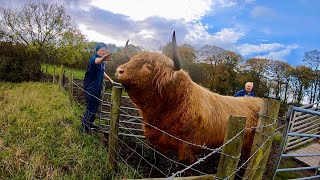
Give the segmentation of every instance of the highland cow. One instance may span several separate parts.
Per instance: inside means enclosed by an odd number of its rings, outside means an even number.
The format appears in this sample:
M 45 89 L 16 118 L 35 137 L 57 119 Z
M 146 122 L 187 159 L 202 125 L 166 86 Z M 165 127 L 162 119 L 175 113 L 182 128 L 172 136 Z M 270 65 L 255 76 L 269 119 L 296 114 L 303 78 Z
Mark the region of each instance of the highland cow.
M 198 146 L 194 146 L 179 140 L 180 139 L 198 145 L 204 145 L 210 148 L 217 148 L 223 144 L 228 119 L 230 115 L 247 116 L 246 128 L 256 126 L 257 122 L 259 109 L 262 102 L 261 98 L 247 97 L 239 97 L 223 96 L 208 90 L 192 81 L 188 73 L 181 69 L 181 63 L 179 55 L 177 51 L 175 32 L 172 38 L 173 56 L 172 60 L 163 54 L 150 52 L 142 52 L 135 55 L 126 63 L 118 67 L 116 71 L 116 77 L 123 85 L 127 91 L 129 96 L 139 109 L 144 121 L 144 133 L 149 142 L 162 152 L 170 150 L 178 152 L 179 161 L 187 161 L 192 164 L 196 159 L 195 155 L 202 149 Z M 244 151 L 250 153 L 254 132 L 253 130 L 245 130 Z M 170 137 L 169 134 L 177 138 Z

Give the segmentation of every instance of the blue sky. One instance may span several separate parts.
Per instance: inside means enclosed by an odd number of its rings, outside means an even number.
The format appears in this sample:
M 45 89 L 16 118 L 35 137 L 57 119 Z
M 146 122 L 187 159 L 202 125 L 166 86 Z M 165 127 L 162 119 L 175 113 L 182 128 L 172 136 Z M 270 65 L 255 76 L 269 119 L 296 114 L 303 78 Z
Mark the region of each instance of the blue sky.
M 186 43 L 198 48 L 204 45 L 214 45 L 237 52 L 246 58 L 256 57 L 260 57 L 287 62 L 294 66 L 302 64 L 304 52 L 316 49 L 320 51 L 320 1 L 316 0 L 228 0 L 71 0 L 67 1 L 63 0 L 44 0 L 51 3 L 54 2 L 65 5 L 67 12 L 78 26 L 82 33 L 86 35 L 89 40 L 102 41 L 108 43 L 113 43 L 119 46 L 123 46 L 128 38 L 132 44 L 141 46 L 154 51 L 159 50 L 159 47 L 170 41 L 171 35 L 174 30 L 176 31 L 178 44 L 182 44 Z M 0 0 L 2 5 L 6 7 L 9 3 L 14 7 L 19 7 L 26 1 L 16 0 L 9 1 Z

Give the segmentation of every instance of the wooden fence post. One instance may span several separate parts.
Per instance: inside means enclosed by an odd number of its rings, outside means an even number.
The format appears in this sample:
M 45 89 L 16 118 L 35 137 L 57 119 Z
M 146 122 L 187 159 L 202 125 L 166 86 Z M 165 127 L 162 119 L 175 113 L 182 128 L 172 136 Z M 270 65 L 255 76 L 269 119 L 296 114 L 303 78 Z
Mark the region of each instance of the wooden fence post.
M 236 170 L 238 163 L 240 159 L 241 151 L 243 142 L 244 132 L 242 131 L 245 127 L 246 123 L 246 117 L 239 117 L 231 115 L 229 118 L 226 132 L 224 140 L 224 143 L 233 138 L 238 134 L 240 134 L 238 136 L 225 146 L 223 147 L 221 155 L 217 172 L 217 177 L 223 179 L 229 176 L 230 174 Z M 232 175 L 232 176 L 227 179 L 234 179 L 235 174 Z
M 59 83 L 58 81 L 60 89 L 63 89 L 63 74 L 64 70 L 63 69 L 63 65 L 61 65 L 60 70 L 59 79 Z
M 53 84 L 57 83 L 56 82 L 56 65 L 54 65 L 53 74 Z
M 48 64 L 46 64 L 46 77 L 45 75 L 46 78 L 47 83 L 48 81 Z
M 118 144 L 119 118 L 120 107 L 122 91 L 122 87 L 118 86 L 113 86 L 112 90 L 111 103 L 111 113 L 110 120 L 109 139 L 109 144 L 108 148 L 109 152 L 108 167 L 110 170 L 115 171 L 117 170 L 117 161 L 118 157 L 117 153 L 118 149 Z
M 41 81 L 44 82 L 44 76 L 43 78 L 44 74 L 43 76 L 44 72 L 44 68 L 41 68 Z
M 63 88 L 65 83 L 66 77 L 66 70 L 64 68 L 63 72 L 63 76 L 61 77 L 63 77 L 62 82 L 62 86 Z
M 69 94 L 71 105 L 73 104 L 73 74 L 71 71 L 70 76 L 68 79 L 69 79 Z
M 272 145 L 273 137 L 277 123 L 276 119 L 277 119 L 280 106 L 280 101 L 275 99 L 267 98 L 263 98 L 263 102 L 261 106 L 257 127 L 255 134 L 254 139 L 251 150 L 251 155 L 252 157 L 247 167 L 244 177 L 246 179 L 262 179 L 262 178 Z

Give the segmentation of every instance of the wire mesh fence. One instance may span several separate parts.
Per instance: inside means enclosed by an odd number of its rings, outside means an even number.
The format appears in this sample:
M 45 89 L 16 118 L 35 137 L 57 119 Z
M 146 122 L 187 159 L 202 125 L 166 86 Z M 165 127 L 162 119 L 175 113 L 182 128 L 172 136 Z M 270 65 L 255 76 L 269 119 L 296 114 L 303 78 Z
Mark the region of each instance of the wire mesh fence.
M 115 132 L 110 129 L 112 109 L 111 93 L 103 91 L 101 98 L 91 95 L 99 101 L 100 105 L 97 122 L 98 128 L 91 129 L 90 133 L 100 138 L 102 143 L 109 147 L 108 151 L 112 150 L 116 152 L 116 156 L 108 156 L 118 163 L 115 173 L 115 176 L 120 179 L 131 178 L 157 178 L 172 179 L 176 177 L 193 176 L 198 176 L 211 179 L 253 179 L 258 170 L 263 172 L 266 165 L 260 162 L 267 160 L 271 147 L 271 143 L 277 123 L 277 117 L 264 114 L 260 114 L 260 119 L 271 119 L 268 124 L 262 123 L 258 124 L 257 127 L 248 128 L 244 128 L 231 138 L 226 140 L 222 145 L 216 148 L 210 148 L 203 144 L 197 144 L 190 142 L 184 140 L 160 129 L 154 125 L 144 122 L 142 117 L 139 116 L 139 111 L 130 101 L 129 96 L 122 96 L 121 100 L 122 104 L 116 107 L 119 111 L 119 120 L 115 123 L 119 129 L 116 134 L 112 134 L 117 138 L 118 147 L 110 146 L 109 138 L 110 134 Z M 190 146 L 198 147 L 201 151 L 196 155 L 196 159 L 193 163 L 187 162 L 179 162 L 177 152 L 163 152 L 152 145 L 144 135 L 144 127 L 147 126 L 166 135 L 175 140 Z M 236 139 L 242 136 L 245 131 L 254 131 L 258 134 L 260 139 L 258 146 L 251 152 L 249 157 L 241 160 L 240 156 L 236 156 L 223 152 L 224 147 L 228 146 Z M 62 85 L 65 89 L 70 89 L 69 86 L 72 85 L 74 99 L 83 105 L 85 92 L 90 95 L 90 93 L 83 89 L 82 81 L 74 80 L 70 83 L 67 78 L 63 78 Z M 220 156 L 225 156 L 239 162 L 230 174 L 222 177 L 216 176 L 218 169 Z M 133 173 L 120 176 L 116 171 L 127 172 L 126 168 L 131 169 Z M 271 129 L 271 132 L 265 132 L 265 129 Z M 68 74 L 63 77 L 71 77 Z M 47 75 L 45 81 L 49 79 Z

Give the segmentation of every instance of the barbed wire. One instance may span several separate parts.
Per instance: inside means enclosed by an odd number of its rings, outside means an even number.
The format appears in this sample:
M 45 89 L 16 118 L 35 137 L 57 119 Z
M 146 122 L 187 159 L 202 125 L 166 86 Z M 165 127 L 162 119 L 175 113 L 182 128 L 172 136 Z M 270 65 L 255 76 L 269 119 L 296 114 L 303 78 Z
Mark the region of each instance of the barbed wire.
M 268 137 L 268 139 L 262 143 L 258 149 L 243 163 L 241 163 L 243 164 L 239 167 L 232 173 L 228 176 L 225 178 L 228 179 L 234 175 L 236 173 L 242 168 L 254 157 L 257 152 L 260 152 L 258 151 L 264 147 L 264 146 L 268 141 L 270 137 Z M 259 162 L 260 164 L 260 161 Z
M 243 129 L 232 138 L 228 140 L 222 145 L 218 148 L 215 149 L 210 153 L 204 157 L 199 159 L 194 163 L 190 165 L 182 170 L 175 173 L 167 179 L 172 179 L 172 178 L 177 176 L 177 175 L 182 173 L 183 172 L 184 172 L 192 167 L 197 164 L 198 164 L 203 161 L 207 158 L 215 153 L 220 152 L 218 151 L 222 151 L 222 148 L 233 141 L 235 139 L 242 134 L 245 130 L 245 128 Z
M 122 161 L 123 162 L 127 165 L 125 166 L 131 167 L 129 168 L 136 170 L 130 166 L 124 159 L 122 156 L 117 156 L 119 157 L 120 157 L 120 158 Z M 118 160 L 114 157 L 110 155 L 109 156 L 110 158 L 111 156 L 113 160 L 116 161 Z M 116 153 L 117 150 L 112 146 L 108 146 L 111 147 Z M 141 176 L 139 172 L 138 175 L 142 178 L 143 178 L 142 175 Z M 114 136 L 118 138 L 118 140 L 122 141 L 116 136 Z M 117 165 L 117 167 L 122 167 L 118 165 Z
M 200 145 L 189 142 L 174 136 L 170 134 L 165 131 L 160 129 L 157 127 L 137 118 L 136 120 L 138 120 L 143 123 L 163 133 L 177 140 L 190 145 L 202 148 L 203 149 L 210 150 L 214 150 L 214 149 L 206 147 L 205 145 Z M 127 113 L 125 114 L 129 115 L 128 113 L 118 107 L 117 108 L 124 113 Z
M 100 131 L 96 129 L 92 129 L 91 127 L 90 134 L 94 134 L 98 136 L 99 136 L 98 132 L 100 132 Z M 128 164 L 126 162 L 121 156 L 119 156 L 126 165 L 126 166 L 131 168 L 131 169 L 135 171 L 135 175 L 136 174 L 136 170 L 133 168 Z M 125 173 L 127 172 L 122 166 L 118 165 L 117 166 L 117 167 L 122 169 L 123 170 L 122 172 L 128 176 L 129 178 L 130 176 L 130 174 Z M 117 161 L 116 158 L 109 154 L 109 156 L 107 157 L 114 159 L 112 160 Z M 106 142 L 107 142 L 109 141 L 105 138 L 102 139 Z M 116 151 L 113 146 L 108 146 L 110 147 L 115 151 Z M 143 178 L 139 173 L 137 174 L 142 178 Z M 89 126 L 86 127 L 90 128 Z M 118 174 L 115 175 L 118 176 Z
M 155 149 L 151 147 L 151 146 L 147 144 L 139 138 L 135 137 L 135 138 L 143 144 L 159 154 L 164 157 L 168 160 L 180 165 L 187 167 L 187 165 L 185 165 L 179 162 L 173 160 L 169 158 Z M 201 174 L 205 175 L 207 173 L 204 173 L 195 169 L 191 169 Z M 121 124 L 117 124 L 120 126 L 121 126 Z
M 276 124 L 278 119 L 270 116 L 264 115 L 259 113 L 259 116 L 261 116 L 272 119 L 274 121 L 272 123 L 265 125 L 254 127 L 250 127 L 253 129 L 262 129 L 263 128 L 272 126 Z
M 145 124 L 149 125 L 154 128 L 162 132 L 171 137 L 181 141 L 187 144 L 197 146 L 207 150 L 213 150 L 214 152 L 214 149 L 208 148 L 206 146 L 194 144 L 189 142 L 176 137 L 156 127 L 148 123 Z M 78 86 L 79 89 L 81 89 L 87 93 L 91 96 L 95 97 L 97 99 L 101 102 L 102 102 L 104 101 L 100 99 L 89 93 L 85 90 L 82 88 Z M 118 109 L 124 113 L 126 113 L 127 115 L 131 115 L 129 114 L 125 111 L 123 110 L 119 107 L 117 107 Z M 204 159 L 198 162 L 202 162 L 205 159 L 207 158 L 201 158 L 199 159 Z M 204 174 L 206 174 L 200 171 L 198 171 L 199 173 Z M 112 103 L 107 100 L 108 103 L 112 104 Z M 138 120 L 141 121 L 141 120 L 137 118 L 134 119 Z M 187 169 L 189 169 L 192 167 L 187 167 Z M 162 156 L 166 157 L 166 156 L 162 154 Z M 181 165 L 184 165 L 180 163 L 178 163 Z M 208 157 L 212 155 L 212 154 L 208 156 Z M 145 122 L 142 121 L 144 124 Z M 156 149 L 151 148 L 154 150 Z M 169 157 L 168 159 L 170 159 Z
M 77 84 L 73 82 L 74 85 L 76 85 L 76 87 L 80 89 L 81 90 L 82 90 L 87 94 L 93 97 L 98 100 L 98 101 L 103 102 L 103 100 L 93 95 L 81 87 L 77 85 Z
M 266 150 L 265 148 L 265 151 L 258 162 L 255 164 L 260 164 L 260 163 L 267 154 L 268 150 L 272 147 L 272 143 Z M 251 170 L 244 179 L 245 179 L 252 173 L 254 169 L 258 169 L 263 167 L 260 166 L 255 167 L 257 168 L 245 168 Z M 264 148 L 264 144 L 268 142 L 270 139 L 271 141 L 271 137 L 270 137 L 258 148 L 260 149 L 256 150 L 254 154 L 258 152 L 263 146 Z
M 246 130 L 251 129 L 258 129 L 272 126 L 276 124 L 278 118 L 274 118 L 269 116 L 259 114 L 259 116 L 263 116 L 268 118 L 272 118 L 274 120 L 273 123 L 261 126 L 246 128 L 245 128 L 236 135 L 221 146 L 215 149 L 209 148 L 204 145 L 200 145 L 189 142 L 176 137 L 162 130 L 157 127 L 143 121 L 137 118 L 133 117 L 133 119 L 140 121 L 145 124 L 169 136 L 184 143 L 202 148 L 208 150 L 212 151 L 212 152 L 203 157 L 198 159 L 197 161 L 181 170 L 171 175 L 168 179 L 172 179 L 172 178 L 182 174 L 183 173 L 189 169 L 193 169 L 192 167 L 202 162 L 207 158 L 216 153 L 219 153 L 230 157 L 235 159 L 239 159 L 240 157 L 241 156 L 236 157 L 231 155 L 227 155 L 227 154 L 221 152 L 223 147 L 230 143 L 242 133 Z M 255 131 L 265 136 L 269 136 L 267 140 L 262 144 L 256 152 L 252 154 L 250 158 L 245 162 L 231 174 L 226 178 L 228 178 L 237 173 L 245 164 L 249 162 L 249 161 L 264 145 L 269 139 L 270 141 L 270 136 L 268 135 L 262 134 L 261 132 Z M 103 102 L 104 101 L 96 97 L 74 83 L 77 87 L 81 89 L 101 102 Z M 120 107 L 117 107 L 119 110 L 128 115 L 130 115 L 130 114 L 123 110 L 120 105 Z M 120 141 L 133 151 L 135 151 L 133 149 L 126 145 L 123 141 L 118 138 L 119 142 Z M 136 152 L 139 156 L 147 162 L 147 160 L 145 159 L 140 155 Z M 155 165 L 148 164 L 152 167 Z M 112 103 L 107 100 L 107 102 L 111 104 Z M 161 172 L 161 170 L 157 168 L 157 170 Z M 265 156 L 267 149 L 266 151 L 263 156 Z M 161 155 L 165 157 L 167 156 L 163 155 Z M 260 159 L 259 164 L 261 160 L 262 159 Z M 164 175 L 166 174 L 162 172 Z M 121 126 L 120 123 L 119 126 Z M 135 138 L 138 139 L 140 138 Z
M 111 131 L 109 131 L 109 133 L 113 133 L 118 140 L 119 141 L 123 144 L 129 149 L 134 152 L 135 152 L 132 148 L 123 141 L 117 136 L 115 135 L 117 134 L 115 134 Z M 153 167 L 153 165 L 146 160 L 143 156 L 138 153 L 136 154 L 142 158 L 140 159 L 142 159 L 147 163 Z M 160 170 L 160 169 L 156 167 L 156 169 L 164 175 L 167 175 L 165 173 Z

